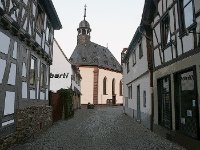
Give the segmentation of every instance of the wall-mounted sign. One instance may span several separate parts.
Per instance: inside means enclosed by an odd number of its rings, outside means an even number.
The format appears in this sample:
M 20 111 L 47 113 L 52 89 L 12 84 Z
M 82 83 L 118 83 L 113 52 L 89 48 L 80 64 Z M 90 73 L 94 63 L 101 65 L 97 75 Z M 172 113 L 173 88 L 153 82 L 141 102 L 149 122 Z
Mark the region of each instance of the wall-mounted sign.
M 190 90 L 194 90 L 194 78 L 193 71 L 189 71 L 191 72 L 188 72 L 181 74 L 181 90 L 184 91 Z
M 61 78 L 68 78 L 69 73 L 65 74 L 67 73 L 61 74 L 56 74 L 50 73 L 50 78 L 56 78 L 60 79 Z

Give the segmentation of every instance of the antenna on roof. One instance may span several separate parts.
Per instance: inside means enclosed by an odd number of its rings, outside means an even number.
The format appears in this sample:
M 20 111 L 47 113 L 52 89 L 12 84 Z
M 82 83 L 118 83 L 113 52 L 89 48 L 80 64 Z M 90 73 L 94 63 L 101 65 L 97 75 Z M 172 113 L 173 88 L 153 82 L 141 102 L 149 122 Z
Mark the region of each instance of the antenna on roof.
M 84 5 L 85 8 L 84 13 L 84 21 L 86 17 L 86 9 L 87 5 L 85 3 L 85 7 Z
M 107 50 L 108 48 L 108 42 L 107 44 Z

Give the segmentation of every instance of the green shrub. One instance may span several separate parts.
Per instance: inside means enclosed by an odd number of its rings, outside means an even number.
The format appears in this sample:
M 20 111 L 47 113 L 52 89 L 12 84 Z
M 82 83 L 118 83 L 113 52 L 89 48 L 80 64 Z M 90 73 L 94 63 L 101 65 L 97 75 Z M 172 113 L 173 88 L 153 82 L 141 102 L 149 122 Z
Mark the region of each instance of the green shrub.
M 61 98 L 62 103 L 64 110 L 64 119 L 66 119 L 73 116 L 74 115 L 73 104 L 73 95 L 74 93 L 72 89 L 61 89 L 57 91 Z

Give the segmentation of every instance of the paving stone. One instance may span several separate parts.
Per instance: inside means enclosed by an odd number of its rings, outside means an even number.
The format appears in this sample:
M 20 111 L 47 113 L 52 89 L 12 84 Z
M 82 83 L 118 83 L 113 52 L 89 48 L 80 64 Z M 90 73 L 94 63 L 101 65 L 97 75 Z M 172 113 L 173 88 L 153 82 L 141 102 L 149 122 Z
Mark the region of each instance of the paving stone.
M 122 107 L 95 107 L 95 109 L 81 109 L 75 112 L 74 118 L 67 120 L 63 120 L 55 123 L 52 127 L 42 134 L 37 137 L 29 139 L 26 144 L 20 145 L 15 145 L 9 149 L 12 150 L 185 150 L 178 145 L 167 140 L 159 136 L 145 128 L 136 122 L 128 116 L 124 115 Z

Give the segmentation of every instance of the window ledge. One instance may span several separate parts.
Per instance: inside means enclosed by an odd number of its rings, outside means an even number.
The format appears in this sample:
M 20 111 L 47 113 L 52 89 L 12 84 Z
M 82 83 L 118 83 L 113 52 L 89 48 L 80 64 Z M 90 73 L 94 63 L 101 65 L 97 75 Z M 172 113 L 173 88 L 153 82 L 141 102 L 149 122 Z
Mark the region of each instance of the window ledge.
M 195 23 L 191 24 L 188 28 L 184 29 L 181 31 L 180 32 L 179 38 L 181 38 L 188 35 L 192 29 L 193 31 L 197 26 L 197 22 L 193 22 Z

